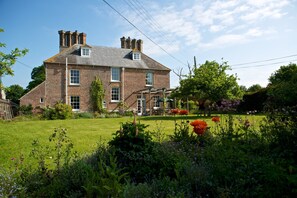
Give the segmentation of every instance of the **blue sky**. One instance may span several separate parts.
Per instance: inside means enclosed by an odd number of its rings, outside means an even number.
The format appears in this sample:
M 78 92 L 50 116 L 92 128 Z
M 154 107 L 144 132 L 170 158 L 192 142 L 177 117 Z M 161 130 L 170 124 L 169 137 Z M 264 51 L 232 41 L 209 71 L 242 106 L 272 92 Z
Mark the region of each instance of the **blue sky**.
M 15 73 L 14 77 L 6 76 L 2 80 L 5 86 L 19 84 L 25 88 L 31 80 L 30 75 L 33 68 L 42 64 L 44 60 L 58 53 L 58 30 L 83 32 L 87 34 L 87 41 L 89 45 L 120 47 L 120 37 L 125 36 L 144 40 L 144 53 L 177 72 L 181 71 L 186 75 L 188 71 L 187 64 L 193 65 L 193 57 L 196 56 L 197 63 L 201 64 L 208 60 L 214 60 L 218 62 L 227 61 L 232 68 L 231 74 L 236 74 L 240 78 L 239 83 L 248 87 L 254 84 L 267 85 L 269 76 L 282 65 L 286 65 L 291 62 L 297 63 L 297 0 L 250 0 L 242 1 L 232 0 L 226 1 L 220 0 L 216 1 L 192 0 L 182 1 L 174 0 L 105 0 L 145 34 L 145 36 L 133 27 L 113 10 L 103 0 L 50 0 L 46 1 L 36 0 L 0 0 L 1 11 L 0 16 L 0 27 L 6 31 L 0 34 L 0 41 L 6 43 L 7 47 L 1 50 L 8 52 L 17 47 L 21 49 L 28 48 L 30 52 L 13 66 Z M 178 87 L 178 77 L 171 71 L 171 87 Z M 157 45 L 150 41 L 146 36 L 153 40 Z

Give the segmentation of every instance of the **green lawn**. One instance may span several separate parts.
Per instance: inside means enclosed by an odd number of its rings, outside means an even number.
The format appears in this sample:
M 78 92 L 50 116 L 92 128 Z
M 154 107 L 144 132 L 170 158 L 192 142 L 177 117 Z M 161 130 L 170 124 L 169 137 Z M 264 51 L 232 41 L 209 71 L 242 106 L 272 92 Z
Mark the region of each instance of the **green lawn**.
M 31 144 L 33 140 L 37 139 L 42 143 L 49 144 L 48 138 L 53 133 L 54 129 L 60 127 L 68 129 L 68 135 L 74 143 L 74 150 L 78 151 L 81 154 L 93 152 L 98 143 L 103 141 L 106 142 L 111 139 L 113 133 L 115 133 L 120 127 L 120 123 L 134 120 L 130 117 L 125 117 L 123 118 L 111 118 L 89 119 L 56 120 L 52 121 L 39 120 L 25 121 L 0 122 L 0 146 L 1 150 L 0 155 L 0 166 L 7 167 L 11 166 L 11 158 L 18 157 L 22 154 L 25 156 L 25 161 L 31 161 L 27 159 L 32 148 Z M 177 117 L 172 117 L 152 116 L 150 117 L 140 117 L 138 120 L 143 124 L 149 125 L 148 130 L 151 131 L 160 131 L 166 134 L 172 134 L 174 130 L 174 120 L 177 120 L 177 123 L 180 123 L 180 120 L 192 120 L 197 119 L 197 116 Z M 259 126 L 259 123 L 263 116 L 239 116 L 243 119 L 248 118 L 255 126 Z M 204 117 L 198 119 L 204 119 L 211 127 L 215 123 L 211 122 L 211 118 L 202 118 Z M 225 118 L 221 117 L 222 124 L 224 123 Z

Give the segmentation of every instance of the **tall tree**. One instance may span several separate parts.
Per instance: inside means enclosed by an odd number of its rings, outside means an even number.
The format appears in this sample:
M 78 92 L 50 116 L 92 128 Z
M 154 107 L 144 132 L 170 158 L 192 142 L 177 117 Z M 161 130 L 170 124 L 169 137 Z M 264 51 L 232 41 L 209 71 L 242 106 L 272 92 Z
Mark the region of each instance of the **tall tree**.
M 297 105 L 297 88 L 296 84 L 297 80 L 297 65 L 292 63 L 288 64 L 290 65 L 285 66 L 281 66 L 280 69 L 270 76 L 269 81 L 268 89 L 269 103 L 274 108 L 281 108 L 287 106 L 293 106 Z
M 19 85 L 15 84 L 5 88 L 6 95 L 6 99 L 8 99 L 17 104 L 19 104 L 19 100 L 24 94 L 25 90 Z
M 45 69 L 44 65 L 39 66 L 35 67 L 34 67 L 31 73 L 31 77 L 32 81 L 31 80 L 26 88 L 26 92 L 28 92 L 34 88 L 45 80 Z
M 248 88 L 246 86 L 242 85 L 240 85 L 240 89 L 244 92 L 247 92 Z
M 5 75 L 13 75 L 14 73 L 14 71 L 12 69 L 12 65 L 14 65 L 17 59 L 18 58 L 24 56 L 28 51 L 28 49 L 25 49 L 21 50 L 17 48 L 16 48 L 7 54 L 1 51 L 0 52 L 0 90 L 2 86 L 2 84 L 1 77 Z M 0 42 L 0 48 L 6 47 L 6 44 Z M 0 32 L 4 32 L 4 30 L 0 28 Z
M 257 84 L 255 84 L 251 86 L 247 89 L 247 92 L 249 92 L 253 93 L 258 91 L 262 89 L 261 85 Z
M 187 96 L 194 100 L 202 100 L 206 101 L 207 100 L 211 103 L 213 103 L 223 99 L 237 99 L 242 97 L 243 93 L 239 86 L 237 82 L 238 79 L 236 75 L 230 75 L 225 72 L 230 69 L 226 62 L 219 64 L 214 61 L 207 61 L 199 67 L 193 70 L 193 76 L 185 79 L 181 80 L 177 95 L 181 97 Z

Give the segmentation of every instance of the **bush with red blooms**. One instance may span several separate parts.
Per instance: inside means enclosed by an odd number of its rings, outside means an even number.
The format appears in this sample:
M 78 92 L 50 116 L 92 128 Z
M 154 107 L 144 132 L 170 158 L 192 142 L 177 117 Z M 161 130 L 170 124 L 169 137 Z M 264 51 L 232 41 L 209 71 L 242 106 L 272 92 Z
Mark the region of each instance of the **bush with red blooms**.
M 190 123 L 190 125 L 194 127 L 193 130 L 197 135 L 201 135 L 206 131 L 207 127 L 207 123 L 205 121 L 201 120 L 196 120 Z
M 179 110 L 179 115 L 188 115 L 189 114 L 188 110 Z
M 171 112 L 174 116 L 175 115 L 179 113 L 179 109 L 172 109 Z
M 220 122 L 220 117 L 218 116 L 214 116 L 216 117 L 212 117 L 212 121 L 216 123 Z

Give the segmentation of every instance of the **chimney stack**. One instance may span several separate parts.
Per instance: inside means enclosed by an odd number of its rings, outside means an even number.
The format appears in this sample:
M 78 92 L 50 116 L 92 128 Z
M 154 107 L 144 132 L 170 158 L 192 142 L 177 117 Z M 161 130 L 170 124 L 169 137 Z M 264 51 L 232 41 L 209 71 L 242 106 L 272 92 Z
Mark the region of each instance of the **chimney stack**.
M 132 49 L 131 46 L 131 40 L 129 36 L 126 40 L 126 48 L 128 49 Z
M 132 39 L 131 45 L 132 43 L 131 48 L 132 49 L 136 49 L 137 48 L 136 43 L 136 39 Z
M 82 45 L 86 44 L 86 34 L 84 33 L 78 33 L 77 30 L 75 32 L 60 30 L 59 32 L 58 30 L 59 36 L 59 50 L 60 52 L 64 49 L 68 48 L 76 44 L 82 44 Z
M 137 39 L 137 47 L 138 51 L 142 52 L 143 48 L 143 42 L 140 38 L 138 41 Z
M 121 48 L 125 49 L 126 47 L 126 38 L 124 36 L 120 39 L 121 41 Z
M 134 39 L 130 40 L 132 39 L 129 37 L 127 39 L 123 36 L 124 37 L 120 38 L 121 44 L 121 48 L 124 49 L 128 49 L 137 50 L 141 52 L 142 52 L 143 48 L 143 42 L 140 38 L 139 40 Z

